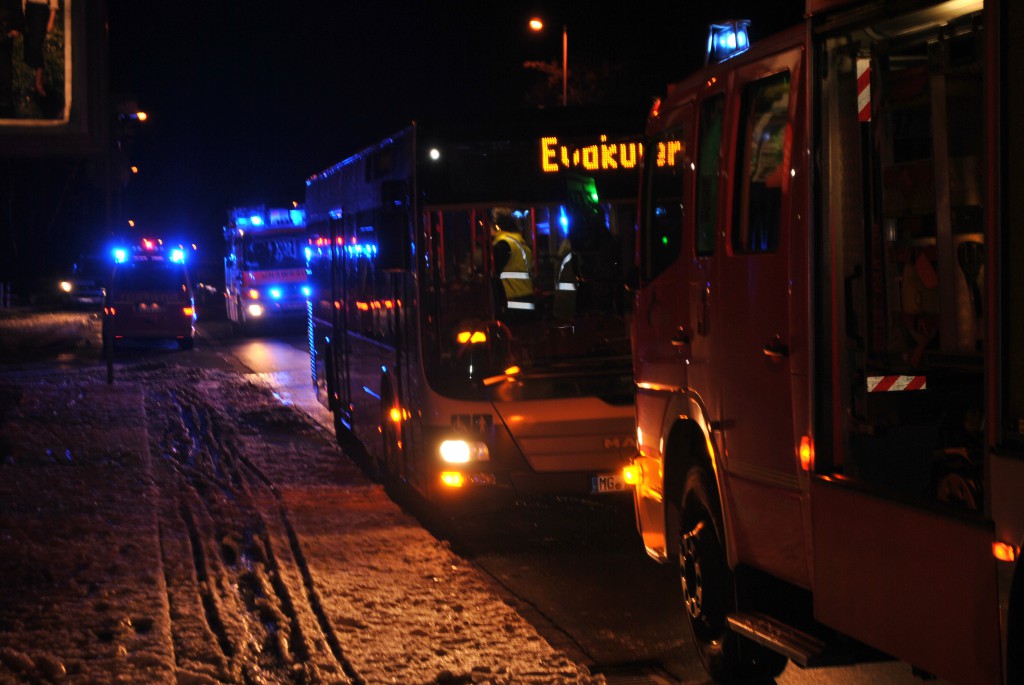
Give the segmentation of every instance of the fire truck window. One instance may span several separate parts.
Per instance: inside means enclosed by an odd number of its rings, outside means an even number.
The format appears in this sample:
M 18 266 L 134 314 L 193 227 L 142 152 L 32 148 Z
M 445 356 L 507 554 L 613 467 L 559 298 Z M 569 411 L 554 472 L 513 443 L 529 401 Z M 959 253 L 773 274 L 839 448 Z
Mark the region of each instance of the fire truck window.
M 680 254 L 685 213 L 683 193 L 684 175 L 689 163 L 659 165 L 650 162 L 646 167 L 648 192 L 646 194 L 648 202 L 642 241 L 644 254 L 641 277 L 646 281 L 655 278 L 676 261 Z M 661 140 L 687 140 L 689 133 L 689 117 L 684 117 L 684 129 L 674 129 L 666 134 Z M 653 140 L 649 142 L 649 149 L 656 149 L 659 141 Z
M 719 95 L 705 101 L 701 106 L 700 131 L 697 166 L 696 220 L 695 241 L 697 254 L 704 256 L 713 254 L 715 242 L 715 229 L 717 217 L 722 121 L 724 109 L 724 95 Z
M 738 145 L 737 178 L 742 185 L 736 190 L 732 237 L 732 245 L 734 253 L 757 253 L 772 252 L 778 248 L 780 232 L 782 191 L 789 104 L 790 77 L 788 72 L 783 72 L 750 84 L 744 89 L 742 107 L 746 145 Z

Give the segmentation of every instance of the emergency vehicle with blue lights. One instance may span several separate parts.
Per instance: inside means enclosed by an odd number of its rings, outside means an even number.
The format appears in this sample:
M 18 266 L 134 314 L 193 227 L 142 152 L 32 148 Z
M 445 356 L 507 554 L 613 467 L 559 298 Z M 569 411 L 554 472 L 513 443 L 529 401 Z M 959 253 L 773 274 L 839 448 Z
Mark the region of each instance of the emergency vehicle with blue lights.
M 186 266 L 188 254 L 195 249 L 191 246 L 165 244 L 161 239 L 143 238 L 135 245 L 115 247 L 112 252 L 114 264 L 111 277 L 105 294 L 103 323 L 105 344 L 126 340 L 175 340 L 180 350 L 192 349 L 194 345 L 196 317 L 195 303 Z
M 719 683 L 776 675 L 789 660 L 808 667 L 852 659 L 893 657 L 957 685 L 1024 683 L 1024 573 L 1018 560 L 1024 539 L 1024 217 L 1021 74 L 1024 3 L 1007 0 L 807 0 L 805 24 L 752 44 L 737 38 L 745 22 L 725 22 L 713 28 L 707 67 L 669 88 L 648 119 L 647 141 L 680 140 L 681 165 L 644 165 L 639 213 L 639 276 L 633 321 L 638 456 L 625 472 L 634 487 L 638 527 L 650 556 L 679 569 L 682 605 L 705 667 Z
M 620 475 L 633 449 L 633 394 L 628 327 L 627 269 L 631 263 L 641 117 L 629 121 L 634 140 L 617 139 L 627 128 L 623 123 L 580 131 L 579 122 L 545 119 L 477 133 L 464 126 L 455 132 L 418 122 L 307 179 L 306 204 L 310 230 L 309 263 L 314 290 L 309 320 L 313 384 L 320 401 L 334 413 L 339 438 L 356 437 L 367 452 L 370 468 L 385 480 L 405 484 L 433 503 L 503 501 L 522 495 L 627 493 Z M 491 248 L 514 233 L 518 267 L 497 268 Z M 528 285 L 522 301 L 505 291 L 512 277 Z M 503 236 L 493 232 L 492 219 L 500 214 L 511 222 Z
M 227 317 L 241 333 L 248 333 L 264 323 L 278 320 L 305 321 L 307 297 L 310 293 L 304 254 L 306 239 L 305 211 L 300 205 L 287 208 L 269 208 L 259 206 L 235 208 L 229 211 L 229 222 L 223 231 L 225 242 L 225 304 Z

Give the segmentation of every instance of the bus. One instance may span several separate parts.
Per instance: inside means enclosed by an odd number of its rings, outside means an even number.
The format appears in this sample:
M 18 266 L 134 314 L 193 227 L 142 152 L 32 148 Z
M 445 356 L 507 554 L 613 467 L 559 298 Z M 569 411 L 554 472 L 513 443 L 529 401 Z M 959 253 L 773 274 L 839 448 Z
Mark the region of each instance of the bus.
M 628 493 L 621 470 L 635 450 L 627 284 L 632 258 L 639 143 L 625 134 L 640 129 L 642 115 L 631 125 L 592 130 L 585 139 L 566 125 L 497 135 L 463 126 L 458 134 L 417 122 L 307 179 L 308 259 L 312 290 L 308 317 L 312 380 L 319 400 L 333 412 L 339 437 L 356 438 L 365 449 L 371 469 L 383 479 L 404 484 L 432 503 L 504 501 L 528 495 Z
M 630 468 L 638 527 L 649 556 L 678 569 L 681 606 L 706 669 L 720 683 L 776 675 L 789 660 L 808 667 L 854 658 L 895 657 L 917 670 L 962 685 L 1024 683 L 1024 573 L 1019 562 L 1024 535 L 1024 338 L 1021 157 L 1020 41 L 1024 4 L 1007 0 L 807 0 L 805 23 L 750 45 L 742 20 L 714 25 L 708 44 L 715 52 L 704 69 L 673 85 L 649 113 L 647 142 L 681 140 L 683 163 L 668 169 L 648 163 L 641 173 L 637 291 L 633 319 L 638 453 Z

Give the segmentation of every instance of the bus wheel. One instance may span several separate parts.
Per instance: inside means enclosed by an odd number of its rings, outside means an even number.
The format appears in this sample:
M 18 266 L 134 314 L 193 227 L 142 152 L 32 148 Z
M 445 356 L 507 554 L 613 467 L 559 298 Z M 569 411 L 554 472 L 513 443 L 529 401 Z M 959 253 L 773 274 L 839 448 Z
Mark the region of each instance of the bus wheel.
M 711 480 L 701 467 L 693 467 L 688 474 L 682 499 L 679 556 L 679 570 L 684 603 L 695 644 L 705 669 L 717 683 L 747 682 L 773 678 L 783 671 L 787 662 L 785 657 L 743 640 L 728 629 L 726 616 L 735 609 L 735 583 L 727 562 L 722 533 L 723 529 L 719 503 Z

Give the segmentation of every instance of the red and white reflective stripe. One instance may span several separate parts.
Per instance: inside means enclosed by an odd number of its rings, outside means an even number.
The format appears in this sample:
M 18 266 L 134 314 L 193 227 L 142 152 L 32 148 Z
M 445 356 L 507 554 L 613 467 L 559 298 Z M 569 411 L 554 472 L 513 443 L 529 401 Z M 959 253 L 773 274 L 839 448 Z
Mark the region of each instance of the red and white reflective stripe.
M 871 74 L 869 58 L 857 58 L 856 62 L 857 78 L 857 95 L 858 117 L 861 122 L 871 122 L 871 103 L 870 80 Z
M 926 389 L 926 376 L 890 375 L 884 376 L 871 376 L 867 378 L 867 392 L 873 392 L 908 391 Z

